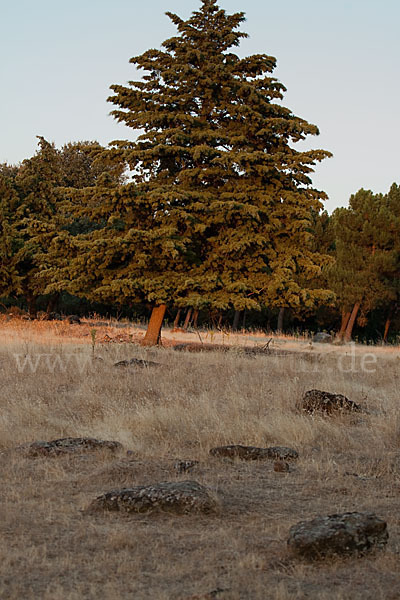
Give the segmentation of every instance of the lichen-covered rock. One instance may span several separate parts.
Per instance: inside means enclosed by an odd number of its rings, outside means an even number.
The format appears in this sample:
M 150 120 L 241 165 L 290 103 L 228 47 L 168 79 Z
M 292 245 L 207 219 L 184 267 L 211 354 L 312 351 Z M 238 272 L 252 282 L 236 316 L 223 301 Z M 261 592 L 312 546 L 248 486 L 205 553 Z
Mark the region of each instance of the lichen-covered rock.
M 162 512 L 172 512 L 180 514 L 195 512 L 211 513 L 218 511 L 219 502 L 208 488 L 194 481 L 183 481 L 181 482 L 162 482 L 147 486 L 139 486 L 110 491 L 94 499 L 88 507 L 86 511 L 119 511 L 140 513 L 157 511 Z
M 233 458 L 239 458 L 243 460 L 264 460 L 269 459 L 292 460 L 297 459 L 299 455 L 297 451 L 291 448 L 285 447 L 277 447 L 261 448 L 249 446 L 237 445 L 230 445 L 226 446 L 216 447 L 210 450 L 210 454 L 214 456 Z
M 182 473 L 192 471 L 197 465 L 198 467 L 199 461 L 197 460 L 176 460 L 174 464 L 174 468 L 178 473 Z
M 185 598 L 185 600 L 214 600 L 218 598 L 222 598 L 224 594 L 224 592 L 229 592 L 229 589 L 217 588 L 216 589 L 206 593 L 202 594 L 196 594 Z
M 92 438 L 82 437 L 76 438 L 68 437 L 49 441 L 38 441 L 21 446 L 17 448 L 29 457 L 62 455 L 69 454 L 100 450 L 109 450 L 114 452 L 122 449 L 122 444 L 116 441 L 102 440 Z
M 363 553 L 375 547 L 381 548 L 386 545 L 388 538 L 387 523 L 372 513 L 349 512 L 327 516 L 321 516 L 309 521 L 302 521 L 292 527 L 289 533 L 288 546 L 297 554 L 309 558 L 315 558 L 335 554 L 342 554 Z
M 71 315 L 66 318 L 69 324 L 81 324 L 81 321 L 78 315 Z
M 129 360 L 123 360 L 118 362 L 114 364 L 114 367 L 127 367 L 131 366 L 144 368 L 147 367 L 159 366 L 159 363 L 142 359 L 133 358 Z
M 61 315 L 59 313 L 53 312 L 49 312 L 51 313 L 46 314 L 44 318 L 44 320 L 52 321 L 56 320 L 57 321 L 61 321 L 62 319 Z
M 315 343 L 331 343 L 332 341 L 332 336 L 329 334 L 325 332 L 318 332 L 313 336 L 312 341 Z
M 299 408 L 303 411 L 309 414 L 320 413 L 330 414 L 344 412 L 362 412 L 362 408 L 357 404 L 341 394 L 336 394 L 314 389 L 306 392 L 301 400 Z

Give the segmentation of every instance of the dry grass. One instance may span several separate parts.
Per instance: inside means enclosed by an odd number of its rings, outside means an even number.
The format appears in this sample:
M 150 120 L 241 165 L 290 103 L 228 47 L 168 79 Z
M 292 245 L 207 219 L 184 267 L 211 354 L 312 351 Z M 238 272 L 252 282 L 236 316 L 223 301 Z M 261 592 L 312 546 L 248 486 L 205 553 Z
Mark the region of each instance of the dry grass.
M 374 372 L 361 372 L 360 362 L 364 350 L 356 352 L 355 371 L 347 348 L 319 354 L 315 350 L 285 357 L 263 356 L 248 358 L 233 348 L 229 353 L 179 354 L 170 349 L 144 350 L 132 344 L 98 344 L 92 361 L 89 337 L 74 340 L 67 327 L 57 339 L 57 325 L 40 325 L 43 344 L 33 326 L 21 323 L 3 325 L 0 352 L 0 454 L 2 547 L 0 559 L 0 598 L 17 599 L 74 600 L 80 598 L 181 599 L 223 588 L 217 598 L 258 600 L 315 599 L 398 599 L 400 595 L 400 519 L 397 512 L 400 489 L 400 416 L 398 390 L 399 373 L 397 352 L 378 351 Z M 359 559 L 333 560 L 312 564 L 296 560 L 287 553 L 286 540 L 290 526 L 300 520 L 346 510 L 373 510 L 388 521 L 390 537 L 387 551 Z M 130 515 L 88 515 L 79 511 L 97 495 L 111 488 L 190 478 L 211 487 L 223 501 L 222 513 L 214 516 Z M 29 459 L 11 451 L 18 444 L 35 440 L 84 435 L 118 440 L 134 454 L 115 456 L 104 454 Z M 208 456 L 210 447 L 226 443 L 292 446 L 301 454 L 292 473 L 274 473 L 272 463 L 230 462 Z M 370 414 L 335 418 L 306 417 L 296 412 L 295 403 L 305 390 L 315 387 L 342 393 L 370 408 Z M 159 361 L 161 368 L 115 370 L 114 361 L 134 356 Z M 176 458 L 200 460 L 200 466 L 189 475 L 176 475 L 172 464 Z M 41 354 L 36 371 L 20 367 L 28 354 L 34 363 Z

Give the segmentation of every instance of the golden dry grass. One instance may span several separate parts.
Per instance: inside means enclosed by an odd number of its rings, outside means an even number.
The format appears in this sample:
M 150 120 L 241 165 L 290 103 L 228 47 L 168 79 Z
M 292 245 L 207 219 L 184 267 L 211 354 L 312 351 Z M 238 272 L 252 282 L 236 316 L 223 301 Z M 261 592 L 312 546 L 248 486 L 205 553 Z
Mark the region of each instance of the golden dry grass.
M 80 598 L 181 599 L 223 589 L 215 598 L 260 600 L 313 599 L 398 599 L 400 595 L 400 518 L 397 511 L 400 489 L 399 351 L 377 351 L 377 361 L 369 373 L 361 370 L 360 361 L 366 350 L 356 351 L 354 366 L 349 348 L 321 353 L 317 350 L 281 357 L 267 356 L 247 357 L 238 349 L 200 354 L 178 353 L 169 348 L 145 350 L 133 344 L 97 344 L 93 361 L 89 336 L 72 337 L 67 327 L 56 337 L 57 325 L 40 324 L 40 335 L 30 323 L 5 323 L 0 330 L 4 342 L 0 345 L 0 454 L 2 547 L 0 566 L 0 598 L 13 599 L 74 600 Z M 300 520 L 349 510 L 371 510 L 387 520 L 390 537 L 387 551 L 358 559 L 330 560 L 312 564 L 295 559 L 285 549 L 289 527 Z M 177 479 L 194 479 L 212 488 L 222 500 L 222 513 L 212 516 L 130 515 L 88 515 L 80 511 L 97 495 L 110 489 Z M 118 440 L 134 454 L 114 456 L 105 453 L 30 459 L 11 450 L 23 442 L 81 435 Z M 230 462 L 208 456 L 210 447 L 227 443 L 258 445 L 287 445 L 297 449 L 301 456 L 290 473 L 275 473 L 272 462 Z M 371 414 L 332 418 L 312 417 L 299 414 L 295 406 L 304 391 L 315 387 L 344 394 L 369 408 Z M 162 366 L 151 369 L 115 369 L 113 362 L 134 356 L 158 361 Z M 201 463 L 190 475 L 177 475 L 172 465 L 176 459 L 198 459 Z M 37 369 L 22 365 L 28 355 L 35 366 L 38 355 Z

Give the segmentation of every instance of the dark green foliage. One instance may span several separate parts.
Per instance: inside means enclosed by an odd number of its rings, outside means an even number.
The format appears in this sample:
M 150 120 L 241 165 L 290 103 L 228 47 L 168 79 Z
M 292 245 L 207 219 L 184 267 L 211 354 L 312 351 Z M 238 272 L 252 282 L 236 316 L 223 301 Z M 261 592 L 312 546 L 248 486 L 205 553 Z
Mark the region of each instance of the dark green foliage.
M 331 269 L 329 275 L 329 283 L 336 293 L 341 307 L 349 311 L 356 302 L 361 304 L 361 312 L 357 323 L 365 326 L 368 313 L 376 308 L 388 306 L 397 302 L 400 261 L 399 243 L 400 229 L 400 199 L 399 188 L 394 184 L 387 195 L 377 194 L 362 189 L 350 198 L 349 208 L 337 208 L 332 217 L 335 234 L 335 253 L 336 263 Z
M 0 166 L 0 296 L 4 296 L 21 290 L 21 283 L 15 263 L 15 256 L 17 249 L 17 236 L 16 227 L 13 218 L 14 211 L 16 210 L 18 199 L 12 185 L 13 175 L 12 170 L 5 165 Z
M 74 190 L 91 185 L 95 185 L 105 172 L 107 177 L 118 182 L 122 182 L 122 170 L 108 165 L 103 153 L 105 149 L 95 142 L 83 142 L 68 144 L 59 150 L 43 138 L 39 137 L 39 149 L 32 158 L 24 160 L 20 166 L 14 167 L 2 165 L 0 173 L 1 258 L 0 293 L 15 294 L 23 293 L 26 299 L 32 316 L 36 311 L 36 301 L 39 296 L 47 293 L 53 284 L 57 292 L 62 290 L 54 276 L 54 270 L 63 264 L 68 257 L 62 243 L 62 237 L 68 237 L 66 232 L 77 233 L 91 231 L 94 227 L 91 221 L 74 219 L 63 209 L 70 185 Z M 58 241 L 57 252 L 53 243 L 56 237 Z
M 329 293 L 307 283 L 320 273 L 325 258 L 312 247 L 312 211 L 318 213 L 325 195 L 312 187 L 310 176 L 316 163 L 330 154 L 322 150 L 300 152 L 293 149 L 293 144 L 319 132 L 316 127 L 297 117 L 281 104 L 285 87 L 271 75 L 275 67 L 275 58 L 261 54 L 242 59 L 232 52 L 246 35 L 238 30 L 244 19 L 243 13 L 228 15 L 212 0 L 203 0 L 201 8 L 186 21 L 171 13 L 167 13 L 178 29 L 177 36 L 164 42 L 161 50 L 150 50 L 130 61 L 144 73 L 141 80 L 130 82 L 129 87 L 114 84 L 111 101 L 116 107 L 112 113 L 116 119 L 141 132 L 137 140 L 114 142 L 110 155 L 116 164 L 127 164 L 133 176 L 133 182 L 118 186 L 105 179 L 83 193 L 81 206 L 75 206 L 74 217 L 91 219 L 99 225 L 98 229 L 73 241 L 76 259 L 60 274 L 64 282 L 71 280 L 72 290 L 97 299 L 131 302 L 141 299 L 156 304 L 173 302 L 175 306 L 260 309 L 262 305 L 311 306 L 329 297 Z

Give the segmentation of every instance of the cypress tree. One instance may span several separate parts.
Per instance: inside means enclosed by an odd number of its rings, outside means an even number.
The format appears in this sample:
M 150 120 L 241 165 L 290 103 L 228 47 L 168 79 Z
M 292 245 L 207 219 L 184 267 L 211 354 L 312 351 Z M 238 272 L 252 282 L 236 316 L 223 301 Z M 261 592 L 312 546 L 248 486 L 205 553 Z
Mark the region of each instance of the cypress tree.
M 276 64 L 275 58 L 264 54 L 241 58 L 232 51 L 246 35 L 239 28 L 244 19 L 243 12 L 229 15 L 218 7 L 216 0 L 202 0 L 200 9 L 185 21 L 173 13 L 166 13 L 177 28 L 177 35 L 163 43 L 161 50 L 151 49 L 129 61 L 144 73 L 142 79 L 129 82 L 129 86 L 113 85 L 110 100 L 116 107 L 111 113 L 117 120 L 141 132 L 136 141 L 114 141 L 111 155 L 115 161 L 127 164 L 134 178 L 130 183 L 115 188 L 102 184 L 89 191 L 85 190 L 83 203 L 89 215 L 97 220 L 99 228 L 90 235 L 74 241 L 77 259 L 72 271 L 82 269 L 90 274 L 81 291 L 109 300 L 130 301 L 139 299 L 152 303 L 154 310 L 145 341 L 151 344 L 158 340 L 166 303 L 173 303 L 176 307 L 258 309 L 262 306 L 311 306 L 327 297 L 327 291 L 306 284 L 320 272 L 324 257 L 312 248 L 311 211 L 320 211 L 325 195 L 312 187 L 310 176 L 316 164 L 330 154 L 322 150 L 299 152 L 292 144 L 318 133 L 317 127 L 296 116 L 281 104 L 285 88 L 272 74 Z

